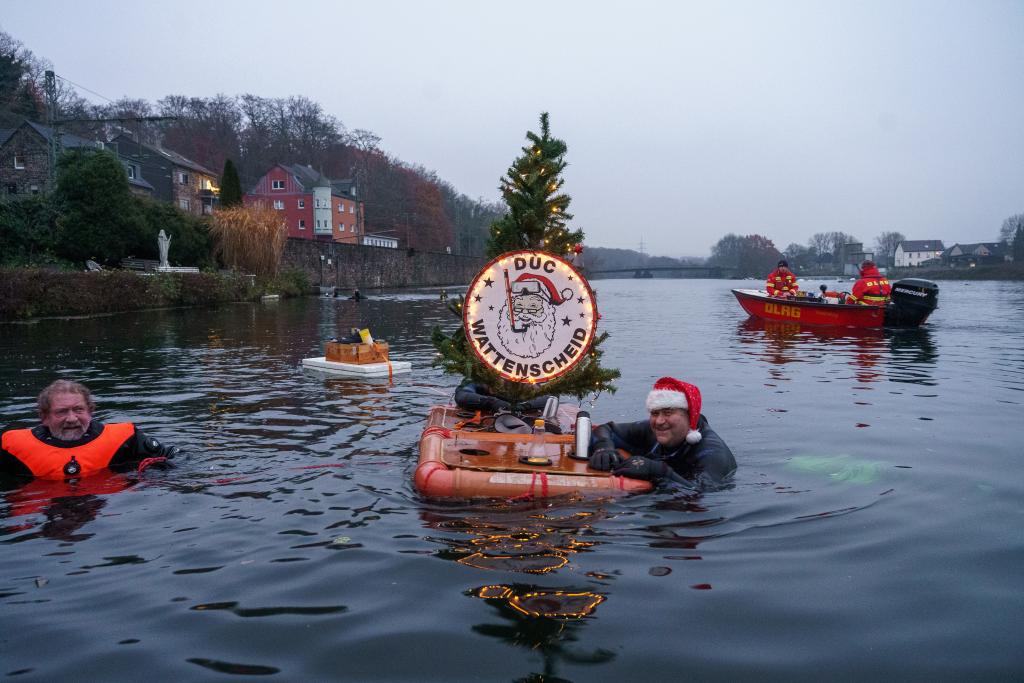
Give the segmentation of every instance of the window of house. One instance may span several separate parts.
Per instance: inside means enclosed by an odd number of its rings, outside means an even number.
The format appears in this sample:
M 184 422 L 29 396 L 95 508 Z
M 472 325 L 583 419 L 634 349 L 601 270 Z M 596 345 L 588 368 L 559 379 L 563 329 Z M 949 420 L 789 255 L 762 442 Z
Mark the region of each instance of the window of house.
M 352 215 L 353 214 L 355 213 L 355 209 L 354 205 L 350 205 L 349 207 L 349 211 Z
M 38 185 L 31 185 L 29 189 L 30 189 L 30 193 L 34 195 L 38 195 L 40 191 Z
M 128 179 L 136 179 L 136 171 L 134 166 L 130 164 L 126 166 L 127 174 Z
M 305 230 L 306 228 L 305 220 L 303 219 L 299 219 L 298 224 L 298 229 L 301 230 Z
M 304 199 L 298 199 L 297 202 L 297 206 L 300 210 L 305 208 L 305 203 Z
M 321 226 L 321 222 L 318 218 L 316 221 L 316 227 L 318 230 Z
M 339 223 L 338 226 L 339 232 L 345 232 L 345 226 L 343 223 Z
M 14 169 L 25 169 L 25 156 L 21 154 L 14 154 Z
M 179 184 L 184 185 L 188 185 L 190 181 L 189 174 L 184 172 L 178 172 L 178 178 Z
M 272 180 L 272 190 L 285 190 L 285 180 Z
M 339 213 L 343 213 L 344 211 L 344 204 L 343 202 L 339 202 L 338 207 L 338 211 Z
M 190 200 L 185 198 L 181 198 L 183 199 L 179 199 L 179 207 L 186 211 L 190 211 Z
M 15 183 L 8 183 L 6 187 L 7 193 L 13 195 L 18 193 L 17 184 Z
M 283 210 L 284 208 L 284 204 L 283 200 L 275 200 L 273 204 L 273 208 L 277 210 Z

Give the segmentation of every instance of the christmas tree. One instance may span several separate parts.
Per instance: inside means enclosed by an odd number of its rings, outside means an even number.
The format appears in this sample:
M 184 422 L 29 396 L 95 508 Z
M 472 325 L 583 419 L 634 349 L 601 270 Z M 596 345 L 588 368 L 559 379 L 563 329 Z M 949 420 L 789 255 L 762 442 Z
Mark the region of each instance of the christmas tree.
M 522 148 L 522 155 L 516 159 L 501 181 L 500 190 L 510 212 L 491 225 L 487 256 L 493 257 L 506 252 L 521 249 L 541 249 L 557 255 L 569 254 L 575 246 L 583 242 L 583 230 L 569 231 L 566 226 L 572 215 L 566 212 L 571 198 L 560 190 L 565 180 L 560 176 L 567 164 L 564 159 L 568 147 L 565 142 L 550 135 L 548 116 L 547 112 L 540 114 L 541 132 L 539 136 L 531 131 L 526 134 L 531 144 Z
M 571 230 L 566 226 L 573 216 L 567 212 L 570 196 L 561 191 L 564 180 L 560 175 L 566 166 L 564 157 L 568 148 L 563 140 L 551 137 L 547 113 L 542 113 L 540 135 L 528 131 L 529 145 L 522 148 L 522 155 L 515 160 L 501 181 L 500 189 L 509 212 L 491 225 L 487 254 L 492 258 L 508 252 L 526 249 L 545 252 L 565 258 L 580 250 L 584 235 L 581 229 Z M 447 373 L 461 375 L 467 380 L 486 383 L 493 392 L 514 401 L 525 401 L 540 395 L 572 395 L 582 400 L 586 395 L 615 390 L 612 382 L 620 376 L 619 371 L 600 367 L 601 345 L 608 337 L 606 332 L 595 337 L 586 354 L 572 369 L 541 385 L 506 380 L 479 359 L 461 325 L 449 336 L 438 327 L 434 329 L 432 339 L 439 356 L 436 362 Z M 461 296 L 449 302 L 449 309 L 461 319 L 465 302 Z

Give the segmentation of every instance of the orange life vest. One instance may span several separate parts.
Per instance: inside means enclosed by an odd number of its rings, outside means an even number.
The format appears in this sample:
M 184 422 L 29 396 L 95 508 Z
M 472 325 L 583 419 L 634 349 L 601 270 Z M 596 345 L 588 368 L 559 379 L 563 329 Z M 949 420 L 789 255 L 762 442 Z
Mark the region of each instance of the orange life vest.
M 0 440 L 0 446 L 26 466 L 35 477 L 45 479 L 63 479 L 73 476 L 88 476 L 106 468 L 119 448 L 135 434 L 135 426 L 131 423 L 104 424 L 103 431 L 90 442 L 75 447 L 62 447 L 45 443 L 33 435 L 30 429 L 13 430 L 5 432 Z M 77 466 L 73 467 L 72 460 Z

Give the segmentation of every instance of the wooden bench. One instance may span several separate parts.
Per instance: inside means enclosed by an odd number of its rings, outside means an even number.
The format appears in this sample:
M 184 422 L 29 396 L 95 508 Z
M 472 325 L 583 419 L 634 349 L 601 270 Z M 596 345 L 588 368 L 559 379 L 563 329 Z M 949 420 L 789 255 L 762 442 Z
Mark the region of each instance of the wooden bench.
M 159 265 L 159 261 L 155 260 L 130 258 L 123 258 L 120 263 L 122 268 L 131 270 L 151 272 L 156 270 Z

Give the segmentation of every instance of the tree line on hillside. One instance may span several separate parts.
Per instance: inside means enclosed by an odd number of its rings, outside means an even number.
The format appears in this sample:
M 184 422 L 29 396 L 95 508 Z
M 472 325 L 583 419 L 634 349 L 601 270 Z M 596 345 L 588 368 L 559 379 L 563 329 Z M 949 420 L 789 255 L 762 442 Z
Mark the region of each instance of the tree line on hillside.
M 380 148 L 381 138 L 366 129 L 348 130 L 341 121 L 306 96 L 268 98 L 250 94 L 204 98 L 170 94 L 154 103 L 141 99 L 124 98 L 108 104 L 93 105 L 58 77 L 56 98 L 62 130 L 91 139 L 109 139 L 118 133 L 128 133 L 144 144 L 159 144 L 219 173 L 227 160 L 234 160 L 243 188 L 247 190 L 276 163 L 308 165 L 333 178 L 355 178 L 365 207 L 366 231 L 398 239 L 402 247 L 475 255 L 483 254 L 490 224 L 506 212 L 500 203 L 468 197 L 428 169 L 402 161 Z M 26 119 L 45 123 L 44 72 L 53 66 L 36 56 L 10 35 L 0 32 L 0 127 L 12 127 Z M 142 117 L 170 117 L 165 121 L 153 122 L 137 121 Z
M 851 244 L 862 244 L 861 240 L 850 234 L 840 231 L 831 231 L 813 234 L 807 244 L 791 243 L 781 252 L 770 238 L 758 234 L 740 235 L 730 233 L 719 240 L 712 248 L 708 264 L 730 268 L 736 277 L 762 277 L 773 270 L 781 259 L 785 259 L 791 268 L 798 272 L 835 272 L 841 270 L 844 257 L 844 246 Z M 876 238 L 873 254 L 881 265 L 890 265 L 896 248 L 905 238 L 900 232 L 883 232 Z
M 736 277 L 762 277 L 773 269 L 783 257 L 795 271 L 811 273 L 839 272 L 842 268 L 846 245 L 863 243 L 851 234 L 839 231 L 818 232 L 810 237 L 806 245 L 791 243 L 781 252 L 768 237 L 756 234 L 747 235 L 727 234 L 713 246 L 707 264 L 730 268 Z M 1006 219 L 1000 228 L 998 242 L 1003 243 L 1016 262 L 1024 262 L 1024 214 L 1016 214 Z M 896 231 L 886 231 L 879 234 L 871 247 L 864 250 L 871 253 L 878 264 L 885 267 L 893 266 L 896 250 L 900 243 L 907 239 L 903 233 Z

